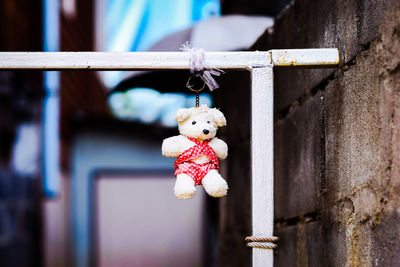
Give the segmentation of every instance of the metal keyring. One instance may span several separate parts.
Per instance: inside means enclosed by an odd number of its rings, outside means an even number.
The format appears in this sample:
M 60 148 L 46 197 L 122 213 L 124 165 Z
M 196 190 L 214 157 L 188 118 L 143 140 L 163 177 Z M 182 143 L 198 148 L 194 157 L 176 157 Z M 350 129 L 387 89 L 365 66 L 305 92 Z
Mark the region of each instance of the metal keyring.
M 190 82 L 192 78 L 192 77 L 193 76 L 189 77 L 188 82 L 187 80 L 186 86 L 188 89 L 197 93 L 201 91 L 205 88 L 206 84 L 205 81 L 203 81 L 204 83 L 202 87 L 203 88 L 197 89 L 198 90 L 192 88 L 192 85 L 190 85 Z

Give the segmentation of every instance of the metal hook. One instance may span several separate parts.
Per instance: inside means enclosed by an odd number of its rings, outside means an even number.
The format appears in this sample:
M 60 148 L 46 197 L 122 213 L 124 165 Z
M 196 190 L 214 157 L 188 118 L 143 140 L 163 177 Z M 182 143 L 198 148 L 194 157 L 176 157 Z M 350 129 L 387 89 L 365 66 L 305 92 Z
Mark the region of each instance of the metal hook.
M 203 81 L 203 86 L 199 89 L 195 89 L 191 86 L 195 86 L 193 85 L 195 84 L 191 85 L 190 82 L 192 78 L 192 77 L 193 76 L 189 77 L 188 82 L 187 80 L 186 87 L 190 90 L 195 92 L 199 92 L 202 91 L 205 87 L 206 83 L 207 82 Z
M 195 88 L 191 87 L 195 85 L 191 85 L 190 82 L 192 77 L 189 77 L 189 78 L 186 84 L 186 87 L 190 90 L 196 93 L 196 102 L 195 106 L 198 107 L 199 107 L 199 92 L 201 92 L 205 87 L 206 83 L 207 82 L 203 81 L 204 82 L 203 86 L 199 89 L 193 89 Z

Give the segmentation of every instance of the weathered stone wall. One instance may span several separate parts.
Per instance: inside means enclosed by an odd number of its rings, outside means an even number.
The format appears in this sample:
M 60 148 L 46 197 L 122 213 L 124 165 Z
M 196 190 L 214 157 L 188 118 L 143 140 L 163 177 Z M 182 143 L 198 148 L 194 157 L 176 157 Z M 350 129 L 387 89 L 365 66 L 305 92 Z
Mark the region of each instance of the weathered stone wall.
M 275 266 L 397 266 L 400 262 L 400 53 L 400 2 L 396 0 L 375 1 L 317 0 L 296 0 L 276 20 L 274 28 L 267 31 L 253 46 L 252 50 L 264 50 L 284 48 L 309 48 L 336 47 L 340 50 L 341 64 L 338 69 L 276 70 L 275 81 L 275 234 L 281 238 L 275 259 Z M 230 153 L 227 168 L 231 190 L 229 198 L 222 201 L 221 240 L 221 266 L 249 266 L 251 259 L 241 235 L 250 231 L 249 193 L 245 187 L 241 192 L 235 192 L 235 186 L 249 184 L 249 164 L 247 158 L 249 133 L 242 129 L 248 126 L 248 102 L 242 92 L 248 88 L 243 84 L 249 80 L 228 74 L 232 81 L 226 83 L 217 102 L 229 117 L 228 129 L 225 133 L 231 149 L 247 153 Z

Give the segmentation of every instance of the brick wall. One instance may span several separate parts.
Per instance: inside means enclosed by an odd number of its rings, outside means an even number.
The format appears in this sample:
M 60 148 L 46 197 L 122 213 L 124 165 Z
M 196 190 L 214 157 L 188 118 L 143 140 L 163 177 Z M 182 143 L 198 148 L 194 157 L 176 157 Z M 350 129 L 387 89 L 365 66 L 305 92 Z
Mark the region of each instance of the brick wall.
M 400 160 L 400 2 L 396 0 L 377 1 L 313 0 L 296 0 L 276 20 L 274 28 L 268 31 L 257 41 L 251 50 L 264 50 L 284 48 L 310 48 L 339 47 L 342 62 L 338 69 L 275 70 L 275 234 L 281 238 L 275 257 L 275 266 L 396 266 L 400 260 Z M 228 115 L 228 128 L 224 133 L 233 150 L 226 167 L 231 189 L 229 197 L 221 202 L 221 266 L 245 266 L 250 264 L 250 254 L 243 241 L 244 233 L 250 233 L 249 193 L 244 186 L 249 184 L 248 139 L 249 113 L 248 95 L 242 92 L 248 90 L 248 79 L 227 73 L 223 91 L 217 94 L 217 103 Z M 235 153 L 240 147 L 244 153 Z M 235 191 L 238 185 L 243 189 Z

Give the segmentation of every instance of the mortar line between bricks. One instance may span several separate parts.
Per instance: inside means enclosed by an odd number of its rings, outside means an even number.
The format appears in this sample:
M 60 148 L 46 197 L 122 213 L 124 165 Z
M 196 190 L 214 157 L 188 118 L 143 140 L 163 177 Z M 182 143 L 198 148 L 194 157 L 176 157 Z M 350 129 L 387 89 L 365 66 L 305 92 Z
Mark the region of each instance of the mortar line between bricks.
M 335 71 L 317 85 L 310 90 L 310 94 L 304 94 L 292 102 L 290 105 L 278 112 L 277 118 L 274 123 L 277 123 L 283 121 L 300 107 L 306 102 L 317 94 L 318 92 L 323 91 L 330 81 L 334 80 L 335 74 L 338 71 Z
M 274 225 L 277 226 L 289 226 L 296 225 L 298 222 L 303 221 L 306 223 L 312 222 L 317 220 L 318 214 L 319 214 L 317 210 L 313 212 L 302 215 L 297 216 L 289 218 L 278 218 L 274 220 Z
M 275 123 L 285 120 L 289 115 L 295 111 L 311 98 L 315 96 L 318 92 L 323 91 L 330 81 L 334 80 L 337 73 L 341 71 L 346 71 L 356 64 L 356 58 L 362 53 L 369 50 L 371 42 L 375 41 L 376 39 L 363 45 L 361 50 L 354 56 L 343 65 L 328 76 L 310 90 L 310 94 L 304 94 L 299 97 L 291 102 L 291 104 L 284 108 L 278 111 L 276 116 Z

